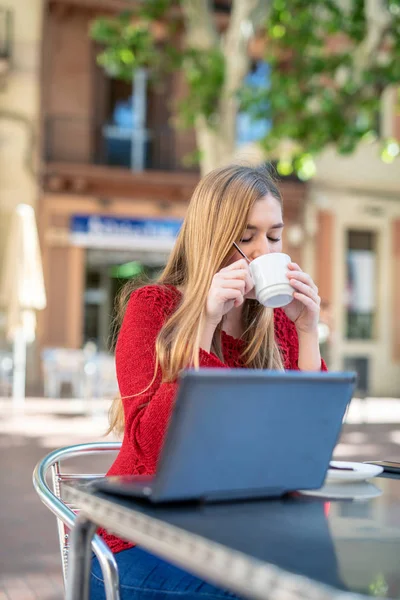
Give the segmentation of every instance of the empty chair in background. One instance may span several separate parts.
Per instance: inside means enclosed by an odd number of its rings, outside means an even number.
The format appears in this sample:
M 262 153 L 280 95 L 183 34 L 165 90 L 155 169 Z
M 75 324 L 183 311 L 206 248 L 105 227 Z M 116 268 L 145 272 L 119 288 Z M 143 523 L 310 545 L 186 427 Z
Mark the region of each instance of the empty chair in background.
M 56 398 L 61 397 L 62 389 L 63 384 L 70 385 L 71 395 L 76 398 L 82 398 L 84 395 L 84 366 L 85 360 L 83 351 L 79 349 L 55 348 L 45 348 L 42 353 L 42 358 L 44 377 L 44 395 L 49 398 Z

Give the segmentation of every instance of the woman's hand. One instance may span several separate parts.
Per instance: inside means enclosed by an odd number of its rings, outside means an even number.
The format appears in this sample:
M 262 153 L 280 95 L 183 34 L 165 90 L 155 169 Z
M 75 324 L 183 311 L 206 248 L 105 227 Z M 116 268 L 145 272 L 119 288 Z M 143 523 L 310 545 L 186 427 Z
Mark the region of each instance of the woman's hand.
M 295 291 L 293 301 L 285 307 L 283 309 L 287 316 L 295 325 L 298 334 L 302 334 L 317 333 L 321 300 L 318 294 L 318 289 L 310 276 L 302 271 L 300 267 L 295 263 L 289 263 L 288 267 L 289 271 L 287 275 L 291 284 Z
M 206 308 L 206 318 L 208 322 L 216 327 L 220 322 L 225 314 L 229 312 L 234 307 L 240 306 L 244 301 L 244 297 L 254 286 L 247 263 L 243 258 L 233 263 L 222 269 L 214 275 L 207 299 Z

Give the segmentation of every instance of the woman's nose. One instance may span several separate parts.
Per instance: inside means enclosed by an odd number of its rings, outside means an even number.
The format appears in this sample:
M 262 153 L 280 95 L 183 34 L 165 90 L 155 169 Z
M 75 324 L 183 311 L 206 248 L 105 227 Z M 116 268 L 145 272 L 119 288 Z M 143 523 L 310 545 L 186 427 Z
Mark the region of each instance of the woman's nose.
M 252 254 L 253 259 L 254 259 L 260 256 L 270 253 L 271 249 L 270 250 L 269 244 L 267 238 L 266 238 L 262 241 L 260 241 L 256 248 L 254 250 Z

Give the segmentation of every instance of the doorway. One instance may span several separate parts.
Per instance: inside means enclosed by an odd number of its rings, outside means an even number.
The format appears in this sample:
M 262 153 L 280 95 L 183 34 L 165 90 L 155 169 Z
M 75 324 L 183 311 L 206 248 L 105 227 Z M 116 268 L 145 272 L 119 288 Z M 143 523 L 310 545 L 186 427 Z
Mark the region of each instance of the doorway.
M 86 254 L 84 301 L 83 343 L 94 342 L 99 351 L 113 351 L 119 327 L 117 320 L 117 305 L 121 291 L 128 282 L 136 282 L 137 286 L 154 281 L 162 270 L 166 262 L 167 256 L 162 253 L 139 252 L 89 249 Z

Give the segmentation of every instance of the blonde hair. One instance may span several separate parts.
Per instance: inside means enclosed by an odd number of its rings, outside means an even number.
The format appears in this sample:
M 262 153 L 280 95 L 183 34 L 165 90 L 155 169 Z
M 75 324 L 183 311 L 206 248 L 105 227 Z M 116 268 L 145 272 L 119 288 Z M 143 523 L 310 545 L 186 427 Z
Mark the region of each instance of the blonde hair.
M 184 222 L 166 266 L 158 280 L 159 285 L 171 285 L 184 290 L 182 301 L 177 309 L 165 323 L 159 333 L 156 342 L 156 361 L 154 377 L 147 388 L 138 394 L 145 392 L 153 384 L 159 368 L 164 382 L 175 381 L 182 369 L 191 364 L 198 369 L 201 331 L 205 316 L 206 300 L 214 274 L 227 264 L 234 251 L 233 242 L 241 239 L 248 223 L 249 214 L 256 201 L 270 194 L 282 205 L 281 195 L 266 167 L 254 168 L 238 165 L 232 165 L 214 170 L 201 179 L 193 193 Z M 244 349 L 242 358 L 246 368 L 283 370 L 282 358 L 275 339 L 273 310 L 265 308 L 255 300 L 246 300 L 243 306 Z M 110 411 L 110 429 L 122 433 L 124 425 L 122 399 L 116 397 Z M 120 303 L 120 321 L 131 292 L 137 286 L 130 281 L 124 288 Z M 220 332 L 220 325 L 214 335 L 211 350 L 223 361 Z

